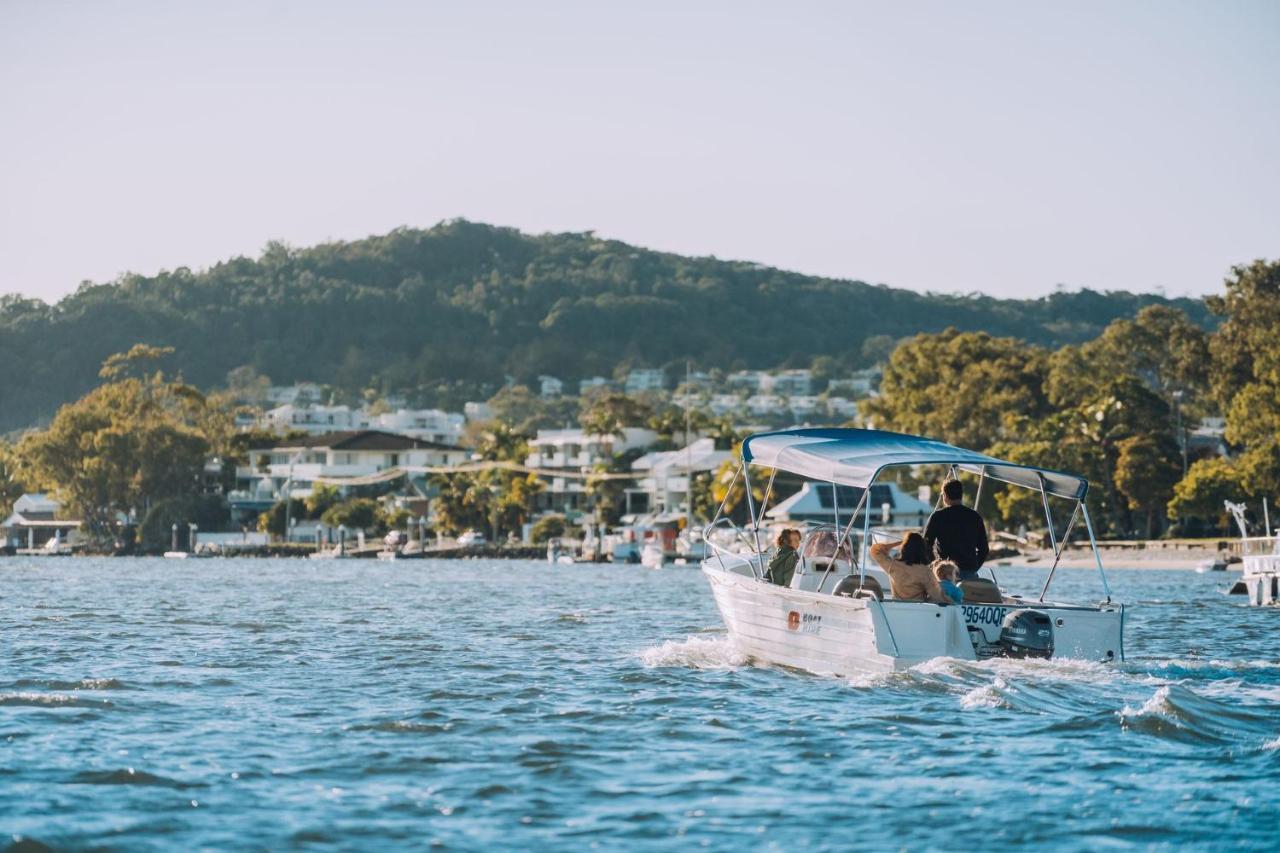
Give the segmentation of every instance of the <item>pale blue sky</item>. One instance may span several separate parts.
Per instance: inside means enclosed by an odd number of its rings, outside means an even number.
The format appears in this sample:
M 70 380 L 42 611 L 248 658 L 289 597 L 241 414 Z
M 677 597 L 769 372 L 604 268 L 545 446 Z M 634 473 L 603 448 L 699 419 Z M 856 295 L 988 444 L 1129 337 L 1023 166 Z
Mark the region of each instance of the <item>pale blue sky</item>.
M 1268 2 L 622 3 L 19 2 L 0 0 L 0 290 L 56 298 L 89 281 L 257 253 L 270 238 L 301 245 L 463 217 L 534 231 L 588 230 L 647 246 L 921 289 L 1039 296 L 1057 285 L 1199 294 L 1216 290 L 1230 264 L 1280 254 L 1280 2 Z

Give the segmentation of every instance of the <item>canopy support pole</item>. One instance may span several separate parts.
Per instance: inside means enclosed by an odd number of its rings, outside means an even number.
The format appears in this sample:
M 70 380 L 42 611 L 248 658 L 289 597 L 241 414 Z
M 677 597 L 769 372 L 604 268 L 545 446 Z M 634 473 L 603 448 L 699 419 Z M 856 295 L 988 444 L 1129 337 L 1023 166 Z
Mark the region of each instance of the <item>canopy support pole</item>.
M 1042 474 L 1037 473 L 1040 485 L 1040 491 L 1048 528 L 1048 532 L 1050 539 L 1051 547 L 1056 553 L 1057 549 L 1057 544 L 1054 529 L 1054 524 L 1046 490 L 1045 479 Z
M 868 499 L 868 504 L 864 513 L 864 535 L 861 558 L 859 562 L 859 590 L 863 587 L 867 562 L 869 545 L 870 512 L 869 499 L 871 492 L 871 487 L 877 475 L 873 475 L 865 486 L 864 497 Z
M 1077 501 L 1065 533 L 1060 543 L 1055 552 L 1055 559 L 1042 588 L 1038 601 L 1042 603 L 1055 573 L 1061 557 L 1067 545 L 1080 511 L 1081 502 Z
M 1083 498 L 1081 505 L 1086 526 L 1097 565 L 1106 596 L 1106 604 L 1111 602 L 1111 594 L 1098 548 L 1087 505 L 1083 503 Z
M 760 507 L 759 515 L 756 522 L 757 527 L 763 523 L 763 519 L 771 493 L 778 469 L 774 468 L 771 472 L 764 497 Z
M 715 525 L 719 521 L 738 478 L 745 467 L 745 463 L 742 463 L 735 472 L 734 476 L 730 483 L 725 495 L 712 520 L 704 530 L 704 540 L 708 542 L 712 540 L 711 532 Z M 726 570 L 721 553 L 720 548 L 712 545 L 722 570 Z M 751 563 L 754 576 L 759 580 L 754 563 Z
M 978 484 L 975 495 L 973 506 L 974 511 L 978 511 L 986 476 L 986 465 L 981 466 Z
M 748 509 L 748 516 L 752 521 L 752 530 L 756 556 L 760 556 L 759 528 L 755 521 L 755 509 L 752 496 L 751 483 L 749 475 L 748 465 L 744 462 L 743 467 L 745 492 Z M 755 571 L 753 562 L 753 573 Z
M 856 520 L 857 514 L 860 509 L 869 514 L 868 497 L 871 491 L 867 488 L 855 508 L 852 516 L 843 534 L 838 537 L 832 557 L 833 561 L 838 558 L 842 546 L 848 539 Z M 824 573 L 816 592 L 822 593 L 825 587 L 826 578 L 833 572 L 829 571 Z M 852 552 L 850 548 L 850 554 L 852 559 Z M 841 530 L 837 525 L 837 531 Z

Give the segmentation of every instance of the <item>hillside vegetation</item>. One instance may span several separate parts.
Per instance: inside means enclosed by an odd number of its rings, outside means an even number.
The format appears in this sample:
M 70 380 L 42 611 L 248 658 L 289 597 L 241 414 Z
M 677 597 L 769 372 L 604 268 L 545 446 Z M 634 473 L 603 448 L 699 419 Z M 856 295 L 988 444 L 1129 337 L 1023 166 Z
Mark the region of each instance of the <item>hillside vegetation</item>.
M 824 354 L 854 368 L 876 355 L 864 342 L 877 335 L 896 339 L 949 327 L 1012 336 L 1053 347 L 1091 340 L 1116 318 L 1132 317 L 1145 305 L 1172 302 L 1199 325 L 1211 323 L 1202 301 L 1119 292 L 1063 291 L 1040 299 L 1014 300 L 919 293 L 860 282 L 818 278 L 747 263 L 660 253 L 584 234 L 527 235 L 512 229 L 454 220 L 427 230 L 399 229 L 383 236 L 296 249 L 272 242 L 257 259 L 239 257 L 199 272 L 183 268 L 153 276 L 127 275 L 109 284 L 87 284 L 55 305 L 15 296 L 0 298 L 0 362 L 8 367 L 0 395 L 0 433 L 48 421 L 59 407 L 94 387 L 102 360 L 139 342 L 176 348 L 175 365 L 186 382 L 205 388 L 222 385 L 229 370 L 246 364 L 280 384 L 311 379 L 344 388 L 407 392 L 416 402 L 457 405 L 462 398 L 491 392 L 509 377 L 525 382 L 544 372 L 568 380 L 632 366 L 668 366 L 690 358 L 700 368 L 804 366 Z

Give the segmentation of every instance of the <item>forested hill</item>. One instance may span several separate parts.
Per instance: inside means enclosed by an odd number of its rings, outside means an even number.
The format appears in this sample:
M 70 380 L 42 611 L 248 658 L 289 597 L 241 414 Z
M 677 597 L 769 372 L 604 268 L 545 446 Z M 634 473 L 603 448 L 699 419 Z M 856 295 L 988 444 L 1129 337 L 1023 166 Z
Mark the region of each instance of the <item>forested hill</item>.
M 173 366 L 195 385 L 221 386 L 229 369 L 248 364 L 277 383 L 312 380 L 352 389 L 408 390 L 439 388 L 442 378 L 454 383 L 454 395 L 547 372 L 566 380 L 613 372 L 618 365 L 664 366 L 692 358 L 699 368 L 807 366 L 816 355 L 832 355 L 851 367 L 865 363 L 864 340 L 877 334 L 898 337 L 955 326 L 1056 345 L 1093 338 L 1110 320 L 1131 315 L 1163 297 L 1119 292 L 1062 292 L 1030 301 L 926 294 L 857 282 L 812 277 L 747 263 L 660 253 L 585 234 L 528 235 L 509 229 L 455 220 L 427 230 L 400 229 L 383 236 L 298 249 L 270 243 L 259 259 L 236 258 L 197 273 L 184 268 L 150 277 L 130 275 L 110 284 L 86 285 L 54 305 L 12 296 L 0 300 L 0 362 L 6 367 L 0 387 L 0 433 L 38 423 L 94 385 L 101 360 L 138 342 L 176 347 Z M 1210 323 L 1202 301 L 1174 300 L 1199 323 Z

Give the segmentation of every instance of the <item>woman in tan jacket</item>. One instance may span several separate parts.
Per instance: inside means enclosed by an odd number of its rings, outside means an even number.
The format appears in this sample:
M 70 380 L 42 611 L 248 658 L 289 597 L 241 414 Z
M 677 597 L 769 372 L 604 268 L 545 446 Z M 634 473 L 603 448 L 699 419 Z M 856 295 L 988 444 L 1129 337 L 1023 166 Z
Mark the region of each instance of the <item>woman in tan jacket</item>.
M 911 532 L 898 544 L 900 559 L 895 559 L 890 554 L 896 543 L 875 543 L 870 548 L 870 555 L 886 572 L 891 580 L 892 594 L 895 600 L 926 601 L 941 604 L 949 603 L 930 567 L 928 550 L 924 539 L 919 533 Z

